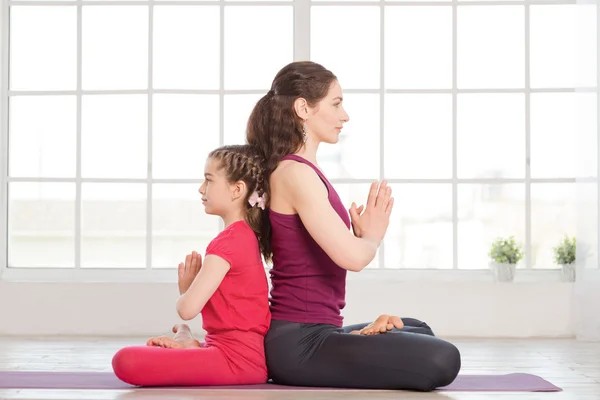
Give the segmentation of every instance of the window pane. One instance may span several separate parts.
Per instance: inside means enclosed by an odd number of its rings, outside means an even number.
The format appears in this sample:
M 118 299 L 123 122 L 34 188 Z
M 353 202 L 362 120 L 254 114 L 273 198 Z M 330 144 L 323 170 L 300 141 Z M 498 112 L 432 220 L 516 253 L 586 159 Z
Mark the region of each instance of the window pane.
M 147 176 L 147 125 L 148 121 L 147 96 L 143 95 L 94 95 L 82 97 L 82 177 L 117 178 L 142 178 Z
M 177 267 L 179 263 L 185 261 L 185 256 L 193 251 L 197 251 L 204 257 L 206 248 L 212 239 L 216 237 L 219 232 L 219 218 L 205 213 L 201 201 L 201 196 L 198 192 L 200 181 L 197 185 L 191 184 L 154 184 L 153 189 L 152 228 L 153 232 L 152 245 L 152 267 Z
M 594 86 L 596 82 L 596 47 L 595 43 L 596 31 L 595 7 L 563 4 L 564 5 L 532 5 L 530 13 L 531 69 L 531 87 L 574 87 L 578 85 Z M 577 51 L 580 51 L 581 58 L 577 59 Z M 576 71 L 576 63 L 581 64 Z M 585 8 L 592 12 L 584 12 Z
M 370 188 L 370 184 L 333 184 L 334 187 L 346 209 L 350 208 L 352 202 L 356 203 L 357 207 L 361 205 L 366 203 Z M 379 268 L 379 252 L 373 260 L 366 268 Z
M 575 82 L 577 86 L 593 86 L 597 85 L 597 23 L 597 5 L 586 4 L 578 3 L 575 14 L 576 22 L 575 34 L 576 52 L 575 56 L 576 70 L 575 68 L 576 78 Z
M 268 90 L 278 71 L 293 60 L 293 8 L 289 6 L 225 6 L 224 46 L 224 66 L 225 89 L 241 90 L 246 89 L 263 89 Z
M 574 93 L 532 93 L 531 98 L 531 175 L 535 178 L 551 178 L 576 177 L 576 161 L 575 157 L 576 141 L 576 98 Z M 590 95 L 585 109 L 592 111 L 595 95 Z M 580 106 L 584 106 L 583 97 L 580 97 L 581 101 Z
M 10 97 L 9 166 L 9 174 L 14 177 L 74 177 L 76 164 L 76 98 L 72 96 L 42 96 L 36 97 L 24 96 Z
M 148 82 L 148 6 L 84 6 L 82 10 L 82 87 L 87 90 L 94 89 L 98 90 L 115 89 L 147 89 Z
M 411 7 L 407 6 L 397 7 L 387 6 L 385 12 L 385 88 L 452 88 L 452 7 Z
M 531 259 L 533 268 L 557 268 L 554 259 L 553 247 L 557 246 L 567 234 L 570 238 L 576 236 L 577 228 L 575 183 L 559 183 L 541 184 L 533 183 L 531 187 L 531 195 L 532 203 L 531 208 L 532 228 Z
M 598 228 L 598 181 L 592 183 L 584 182 L 577 182 L 576 186 L 577 214 L 577 264 L 583 268 L 588 269 L 599 269 Z
M 320 144 L 318 156 L 319 163 L 329 179 L 338 178 L 356 178 L 375 179 L 379 178 L 380 126 L 379 95 L 373 94 L 345 94 L 343 104 L 350 118 L 339 135 L 339 141 L 335 144 Z M 360 162 L 357 162 L 357 157 L 360 157 Z
M 8 267 L 74 267 L 74 251 L 75 183 L 9 183 L 8 196 Z
M 525 178 L 525 109 L 524 94 L 509 94 L 459 94 L 458 101 L 457 131 L 458 137 L 457 142 L 458 178 Z
M 499 237 L 507 238 L 514 235 L 516 241 L 524 247 L 525 243 L 525 189 L 524 184 L 459 184 L 458 189 L 458 268 L 463 269 L 486 269 L 490 266 L 488 253 L 493 242 Z M 524 266 L 524 258 L 518 265 L 518 268 Z
M 114 183 L 82 183 L 81 266 L 96 268 L 145 268 L 146 252 L 146 210 L 147 188 L 146 184 Z
M 338 78 L 343 89 L 375 89 L 380 87 L 380 6 L 313 6 L 311 10 L 311 47 L 310 51 L 311 59 L 333 72 Z
M 444 94 L 386 94 L 385 108 L 385 178 L 452 178 L 452 96 Z
M 457 32 L 458 54 L 458 87 L 463 88 L 519 88 L 524 87 L 524 77 L 525 73 L 524 56 L 525 49 L 524 30 L 525 21 L 524 14 L 524 6 L 458 6 Z
M 246 142 L 246 137 L 247 123 L 251 113 L 256 103 L 265 94 L 244 94 L 240 95 L 224 95 L 224 140 L 225 144 L 241 144 Z
M 394 206 L 389 227 L 384 240 L 385 244 L 385 268 L 430 268 L 449 269 L 453 268 L 452 188 L 451 184 L 392 184 Z
M 596 93 L 587 93 L 579 92 L 574 94 L 576 111 L 575 110 L 576 151 L 577 177 L 592 177 L 597 176 L 598 167 L 598 114 Z
M 153 110 L 153 160 L 152 165 L 154 178 L 202 178 L 207 154 L 219 145 L 219 95 L 154 95 Z
M 220 68 L 219 64 L 220 52 L 220 14 L 219 7 L 211 6 L 154 6 L 153 61 L 153 87 L 167 89 L 219 89 Z
M 77 11 L 76 7 L 11 6 L 10 11 L 10 90 L 72 90 L 76 89 L 77 65 Z

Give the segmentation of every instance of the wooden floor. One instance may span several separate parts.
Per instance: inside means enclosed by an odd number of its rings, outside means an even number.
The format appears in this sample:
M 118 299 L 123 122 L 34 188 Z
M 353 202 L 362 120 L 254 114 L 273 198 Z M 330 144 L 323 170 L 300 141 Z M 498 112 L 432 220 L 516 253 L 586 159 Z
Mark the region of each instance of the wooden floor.
M 563 392 L 553 393 L 535 393 L 445 392 L 421 393 L 398 391 L 276 391 L 261 392 L 236 390 L 220 391 L 176 389 L 124 390 L 115 391 L 95 390 L 34 390 L 26 389 L 0 390 L 0 399 L 160 399 L 271 400 L 322 400 L 395 399 L 482 400 L 486 399 L 541 400 L 600 400 L 600 343 L 587 343 L 570 340 L 471 340 L 451 340 L 460 348 L 463 358 L 462 374 L 472 374 L 526 372 L 536 374 L 563 388 Z M 90 338 L 30 338 L 26 339 L 0 338 L 0 370 L 111 371 L 110 361 L 113 354 L 120 348 L 126 345 L 143 343 L 143 338 L 116 339 Z

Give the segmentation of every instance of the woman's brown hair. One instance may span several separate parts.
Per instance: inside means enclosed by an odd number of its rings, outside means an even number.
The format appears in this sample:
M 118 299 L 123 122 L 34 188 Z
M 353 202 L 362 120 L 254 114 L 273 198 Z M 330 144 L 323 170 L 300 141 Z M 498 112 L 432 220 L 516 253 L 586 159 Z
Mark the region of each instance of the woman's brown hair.
M 337 79 L 333 73 L 317 63 L 308 61 L 290 63 L 278 72 L 272 83 L 271 90 L 257 102 L 249 118 L 246 136 L 247 141 L 264 160 L 264 174 L 263 187 L 267 196 L 267 206 L 269 206 L 270 192 L 269 179 L 282 157 L 298 152 L 305 143 L 305 134 L 303 130 L 303 121 L 296 113 L 294 106 L 295 101 L 299 98 L 305 99 L 309 106 L 314 107 L 326 96 L 331 86 Z M 269 242 L 271 238 L 271 227 L 267 216 L 263 228 L 262 237 Z M 270 259 L 273 253 L 267 253 Z

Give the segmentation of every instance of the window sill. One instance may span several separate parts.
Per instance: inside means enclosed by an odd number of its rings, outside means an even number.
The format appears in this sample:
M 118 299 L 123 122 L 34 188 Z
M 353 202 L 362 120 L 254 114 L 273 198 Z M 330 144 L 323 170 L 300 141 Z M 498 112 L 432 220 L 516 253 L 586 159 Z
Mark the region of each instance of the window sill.
M 390 269 L 374 270 L 362 270 L 360 274 L 356 273 L 348 273 L 348 280 L 391 281 L 401 281 L 405 282 L 418 281 L 447 282 L 494 282 L 493 278 L 492 271 L 488 269 L 449 269 L 445 270 L 439 269 L 410 269 L 394 270 Z M 552 282 L 561 282 L 561 269 L 517 269 L 513 283 Z
M 0 281 L 11 282 L 72 282 L 77 283 L 96 282 L 137 283 L 176 283 L 176 268 L 148 269 L 94 268 L 5 268 L 0 270 Z M 349 272 L 347 276 L 348 281 L 370 281 L 403 282 L 422 281 L 441 282 L 493 282 L 493 276 L 489 269 L 470 270 L 408 269 L 365 269 L 359 273 Z M 518 269 L 513 283 L 561 282 L 561 269 Z M 268 276 L 268 268 L 266 272 Z

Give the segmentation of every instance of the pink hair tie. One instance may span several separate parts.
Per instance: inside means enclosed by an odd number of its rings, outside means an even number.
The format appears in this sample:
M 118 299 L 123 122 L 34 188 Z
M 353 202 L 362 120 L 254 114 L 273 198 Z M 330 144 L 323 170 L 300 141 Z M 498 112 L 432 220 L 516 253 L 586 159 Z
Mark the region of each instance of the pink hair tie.
M 258 205 L 261 209 L 265 210 L 266 198 L 266 193 L 261 196 L 259 196 L 257 191 L 254 191 L 248 201 L 252 208 L 256 205 Z

